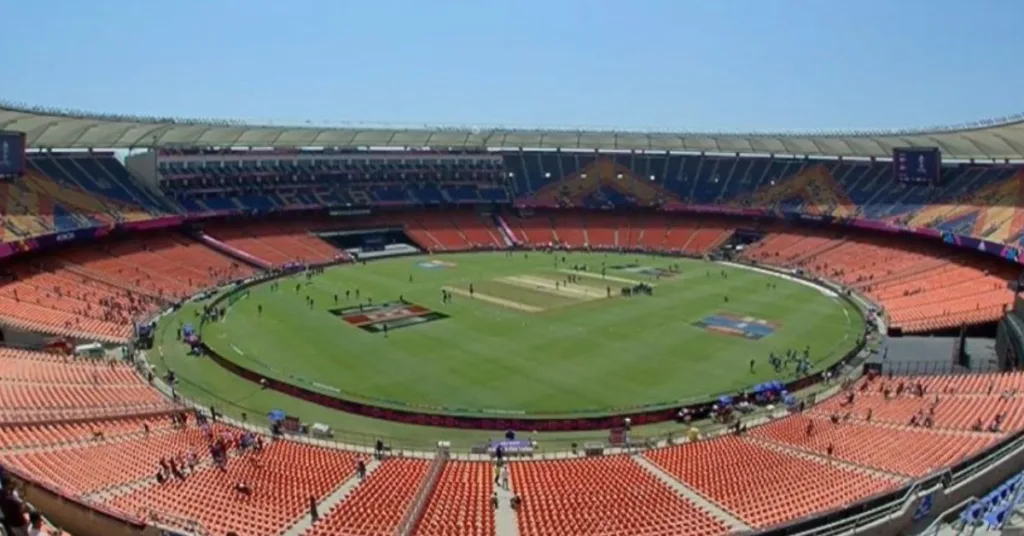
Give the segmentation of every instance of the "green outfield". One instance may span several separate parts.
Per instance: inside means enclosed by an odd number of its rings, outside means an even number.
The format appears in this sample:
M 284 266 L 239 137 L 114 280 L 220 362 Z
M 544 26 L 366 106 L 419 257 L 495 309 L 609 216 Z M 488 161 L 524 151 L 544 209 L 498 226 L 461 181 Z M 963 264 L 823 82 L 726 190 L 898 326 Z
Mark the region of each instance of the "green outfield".
M 854 344 L 863 327 L 861 317 L 846 302 L 799 283 L 743 269 L 686 259 L 601 253 L 519 254 L 485 253 L 399 258 L 331 269 L 308 280 L 302 274 L 281 280 L 277 290 L 265 282 L 231 305 L 225 320 L 204 327 L 204 340 L 224 357 L 261 373 L 332 395 L 441 413 L 568 415 L 607 413 L 644 405 L 669 405 L 741 389 L 779 376 L 768 363 L 768 353 L 810 347 L 813 364 L 819 368 L 841 358 Z M 353 430 L 373 420 L 351 417 L 332 419 L 334 412 L 270 391 L 262 391 L 203 359 L 185 356 L 183 345 L 174 340 L 175 327 L 194 318 L 188 308 L 163 323 L 158 339 L 159 365 L 173 368 L 186 382 L 183 394 L 259 412 L 274 408 L 315 413 L 316 420 Z M 619 289 L 642 281 L 655 287 L 652 296 L 622 297 Z M 414 427 L 395 425 L 388 433 L 406 434 Z M 451 303 L 442 303 L 442 288 L 452 295 Z M 380 425 L 370 425 L 367 433 L 381 433 Z M 573 272 L 584 264 L 587 272 Z

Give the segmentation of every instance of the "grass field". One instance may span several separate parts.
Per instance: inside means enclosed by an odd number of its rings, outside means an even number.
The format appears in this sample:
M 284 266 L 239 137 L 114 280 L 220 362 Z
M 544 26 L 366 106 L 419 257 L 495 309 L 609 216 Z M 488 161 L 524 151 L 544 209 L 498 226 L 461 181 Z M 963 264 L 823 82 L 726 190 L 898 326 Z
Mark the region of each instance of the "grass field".
M 325 392 L 392 405 L 412 405 L 437 411 L 545 414 L 601 413 L 646 404 L 666 404 L 738 390 L 778 376 L 766 361 L 769 353 L 810 346 L 816 368 L 837 360 L 852 346 L 863 327 L 859 315 L 844 302 L 807 286 L 742 269 L 723 267 L 695 260 L 610 254 L 566 254 L 564 265 L 552 255 L 491 253 L 399 258 L 331 269 L 307 282 L 303 275 L 282 280 L 277 292 L 265 283 L 230 307 L 226 320 L 205 327 L 203 338 L 223 355 L 259 372 Z M 256 412 L 278 407 L 346 430 L 421 435 L 411 427 L 344 415 L 250 385 L 205 360 L 184 356 L 184 346 L 174 340 L 174 328 L 192 315 L 188 309 L 164 322 L 158 341 L 163 364 L 188 382 L 182 393 Z M 754 324 L 760 340 L 693 325 L 714 315 L 731 317 L 741 329 Z M 629 281 L 645 281 L 655 286 L 653 296 L 621 297 L 618 290 Z M 589 271 L 565 286 L 566 270 L 585 263 Z M 677 265 L 682 274 L 656 279 L 648 273 Z M 451 289 L 453 303 L 442 304 L 441 288 Z M 436 320 L 425 318 L 432 311 L 447 317 Z M 406 302 L 381 308 L 382 302 Z M 390 324 L 386 337 L 379 326 Z M 600 276 L 602 262 L 606 268 L 606 278 Z

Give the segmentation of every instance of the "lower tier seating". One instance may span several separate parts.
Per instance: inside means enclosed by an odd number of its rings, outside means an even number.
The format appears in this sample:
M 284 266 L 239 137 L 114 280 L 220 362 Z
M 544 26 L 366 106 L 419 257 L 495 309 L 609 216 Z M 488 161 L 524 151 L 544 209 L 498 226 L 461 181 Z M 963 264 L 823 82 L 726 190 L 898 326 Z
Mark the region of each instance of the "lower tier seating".
M 310 498 L 320 501 L 354 472 L 354 455 L 346 452 L 316 447 L 289 441 L 273 441 L 260 452 L 250 451 L 233 457 L 223 469 L 207 466 L 187 475 L 184 480 L 173 478 L 164 484 L 154 483 L 110 499 L 109 505 L 126 512 L 139 513 L 145 519 L 162 517 L 166 520 L 185 519 L 194 520 L 214 534 L 224 534 L 232 529 L 239 534 L 280 534 L 308 511 Z M 240 483 L 248 488 L 249 494 L 238 490 Z
M 495 534 L 495 523 L 491 498 L 493 487 L 493 471 L 488 463 L 449 461 L 442 471 L 415 533 L 420 536 L 491 536 Z
M 843 506 L 896 487 L 905 480 L 879 476 L 868 471 L 830 463 L 822 459 L 797 454 L 764 446 L 748 439 L 728 436 L 723 438 L 651 451 L 645 456 L 678 479 L 739 517 L 753 527 L 764 528 Z
M 291 263 L 316 264 L 333 262 L 343 255 L 341 251 L 311 233 L 316 230 L 327 227 L 325 222 L 311 222 L 271 221 L 269 222 L 252 222 L 240 225 L 236 224 L 223 224 L 207 227 L 206 234 L 232 247 L 247 253 L 274 266 L 280 266 Z
M 510 462 L 512 485 L 522 501 L 517 513 L 519 532 L 524 536 L 552 535 L 565 536 L 580 536 L 596 534 L 647 535 L 664 534 L 707 535 L 728 533 L 724 524 L 671 489 L 626 455 L 558 461 Z
M 813 275 L 837 281 L 865 293 L 884 306 L 892 326 L 906 332 L 929 331 L 994 321 L 1000 318 L 1013 297 L 1006 283 L 1016 278 L 1016 270 L 997 260 L 972 257 L 939 244 L 930 242 L 915 243 L 878 236 L 861 236 L 846 238 L 836 235 L 836 231 L 802 229 L 771 232 L 744 252 L 745 258 L 762 263 L 802 269 Z
M 430 464 L 429 460 L 411 459 L 387 459 L 341 503 L 318 521 L 306 534 L 310 536 L 343 536 L 353 534 L 368 536 L 388 536 L 394 534 L 401 520 L 426 474 Z
M 875 424 L 853 421 L 834 423 L 828 418 L 810 415 L 796 415 L 752 430 L 750 436 L 775 442 L 820 455 L 828 455 L 841 460 L 906 476 L 922 477 L 974 454 L 992 445 L 1002 438 L 1001 434 L 974 432 L 958 432 Z

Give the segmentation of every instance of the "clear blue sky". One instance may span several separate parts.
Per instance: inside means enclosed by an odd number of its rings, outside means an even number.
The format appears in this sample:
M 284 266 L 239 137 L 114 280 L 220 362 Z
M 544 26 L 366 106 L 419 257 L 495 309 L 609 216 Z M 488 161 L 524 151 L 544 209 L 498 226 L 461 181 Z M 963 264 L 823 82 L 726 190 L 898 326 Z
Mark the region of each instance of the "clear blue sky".
M 0 46 L 4 52 L 0 98 L 34 104 L 118 113 L 304 122 L 360 122 L 726 130 L 764 130 L 918 127 L 962 122 L 1024 112 L 1024 0 L 507 0 L 332 0 L 173 0 L 0 0 Z

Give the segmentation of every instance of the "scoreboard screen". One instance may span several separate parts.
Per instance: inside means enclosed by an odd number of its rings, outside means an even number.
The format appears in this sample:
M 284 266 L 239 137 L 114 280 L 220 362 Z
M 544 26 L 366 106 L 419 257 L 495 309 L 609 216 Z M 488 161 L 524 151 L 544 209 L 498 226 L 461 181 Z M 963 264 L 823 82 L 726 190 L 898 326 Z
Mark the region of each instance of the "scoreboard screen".
M 24 174 L 26 163 L 26 141 L 25 134 L 20 132 L 12 132 L 0 131 L 0 177 L 8 178 L 20 176 Z
M 937 185 L 941 183 L 941 154 L 938 148 L 895 148 L 893 152 L 893 174 L 897 181 L 909 183 Z

